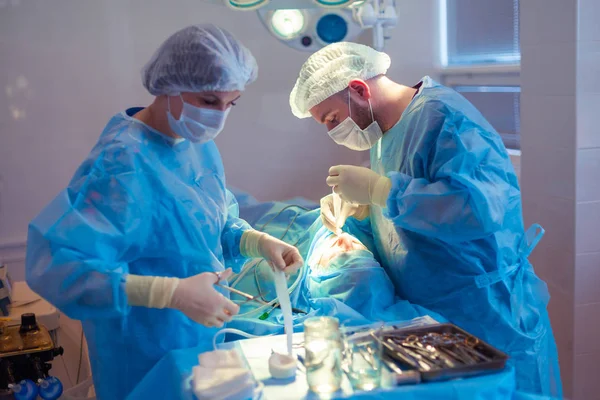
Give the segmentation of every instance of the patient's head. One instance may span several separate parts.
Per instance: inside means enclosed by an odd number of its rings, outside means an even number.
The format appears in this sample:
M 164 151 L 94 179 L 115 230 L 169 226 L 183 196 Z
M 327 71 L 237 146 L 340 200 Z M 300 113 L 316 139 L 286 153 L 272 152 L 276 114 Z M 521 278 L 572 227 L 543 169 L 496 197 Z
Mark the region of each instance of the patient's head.
M 337 236 L 328 232 L 323 232 L 322 236 L 316 235 L 311 255 L 308 262 L 308 286 L 310 295 L 314 299 L 334 299 L 353 309 L 368 319 L 380 309 L 385 309 L 392 304 L 395 296 L 393 284 L 372 253 L 358 240 L 350 234 L 344 234 Z
M 332 260 L 344 253 L 357 250 L 368 251 L 366 247 L 357 239 L 347 233 L 343 233 L 339 235 L 332 234 L 323 239 L 316 245 L 308 262 L 309 266 L 316 268 L 327 268 Z

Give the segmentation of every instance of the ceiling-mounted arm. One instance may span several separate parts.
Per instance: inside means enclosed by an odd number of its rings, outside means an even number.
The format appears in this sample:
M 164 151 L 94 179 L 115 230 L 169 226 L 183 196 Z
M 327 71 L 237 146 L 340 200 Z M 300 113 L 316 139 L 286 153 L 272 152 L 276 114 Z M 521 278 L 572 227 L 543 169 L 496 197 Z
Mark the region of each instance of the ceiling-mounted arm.
M 354 16 L 357 22 L 364 28 L 372 28 L 373 32 L 373 48 L 380 51 L 383 50 L 385 43 L 384 29 L 387 28 L 394 27 L 397 23 L 397 15 L 394 0 L 366 0 L 365 2 L 354 9 Z

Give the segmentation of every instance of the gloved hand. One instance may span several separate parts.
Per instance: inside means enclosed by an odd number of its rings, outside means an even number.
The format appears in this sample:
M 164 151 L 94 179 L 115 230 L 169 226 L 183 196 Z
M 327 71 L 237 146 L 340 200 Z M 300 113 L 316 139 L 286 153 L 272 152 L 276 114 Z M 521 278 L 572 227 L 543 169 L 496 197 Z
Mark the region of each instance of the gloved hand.
M 334 192 L 339 194 L 342 199 L 350 203 L 363 205 L 374 204 L 385 207 L 386 203 L 391 187 L 391 180 L 367 168 L 347 165 L 338 165 L 330 168 L 328 177 L 326 181 L 328 185 L 334 188 Z
M 302 266 L 304 261 L 296 247 L 290 245 L 265 233 L 254 230 L 247 230 L 242 236 L 240 247 L 242 255 L 249 258 L 263 258 L 267 260 L 272 268 L 276 268 L 283 271 L 287 274 L 295 272 Z
M 329 194 L 321 199 L 320 203 L 321 209 L 321 219 L 325 227 L 334 233 L 343 227 L 348 217 L 354 217 L 359 220 L 363 220 L 369 215 L 370 209 L 368 205 L 357 205 L 349 203 L 343 200 L 341 202 L 340 214 L 337 219 L 337 224 L 340 226 L 336 226 L 336 219 L 334 213 L 334 204 L 333 195 Z
M 234 303 L 216 290 L 215 285 L 219 280 L 223 281 L 229 278 L 232 274 L 232 270 L 228 268 L 220 274 L 220 279 L 215 273 L 209 272 L 202 273 L 188 278 L 181 279 L 173 294 L 169 307 L 180 310 L 191 319 L 208 327 L 216 327 L 221 328 L 225 322 L 231 321 L 232 316 L 239 312 L 239 306 Z
M 168 308 L 178 309 L 191 319 L 208 327 L 222 327 L 225 322 L 229 322 L 233 316 L 239 312 L 239 307 L 216 290 L 214 285 L 219 279 L 214 272 L 204 272 L 191 277 L 182 279 L 169 277 L 127 275 L 126 282 L 126 290 L 129 305 L 163 309 Z M 220 280 L 226 280 L 232 273 L 231 269 L 227 269 L 220 274 Z

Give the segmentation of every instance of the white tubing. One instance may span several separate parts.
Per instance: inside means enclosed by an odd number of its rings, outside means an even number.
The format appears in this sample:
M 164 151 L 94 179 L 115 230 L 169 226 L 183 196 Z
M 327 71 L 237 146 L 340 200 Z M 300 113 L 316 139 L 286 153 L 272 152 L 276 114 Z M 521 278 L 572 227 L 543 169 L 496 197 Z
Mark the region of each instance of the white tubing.
M 264 337 L 260 335 L 253 335 L 237 329 L 231 328 L 225 328 L 220 330 L 214 335 L 213 340 L 213 349 L 217 351 L 217 338 L 223 333 L 232 333 L 249 338 L 255 338 Z M 273 336 L 271 335 L 263 335 L 266 336 Z

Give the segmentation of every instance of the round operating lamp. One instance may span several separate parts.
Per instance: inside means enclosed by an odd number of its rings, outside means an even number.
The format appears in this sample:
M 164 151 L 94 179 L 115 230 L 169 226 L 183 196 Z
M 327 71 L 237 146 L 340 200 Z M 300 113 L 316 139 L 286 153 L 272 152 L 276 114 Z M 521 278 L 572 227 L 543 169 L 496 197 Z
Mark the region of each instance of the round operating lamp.
M 354 0 L 313 0 L 315 3 L 321 6 L 328 7 L 342 7 L 348 5 L 350 5 L 356 1 Z
M 348 24 L 344 18 L 336 14 L 326 14 L 319 19 L 316 26 L 317 35 L 319 39 L 328 44 L 339 42 L 345 38 L 348 32 Z
M 272 14 L 270 22 L 272 30 L 279 37 L 286 40 L 292 39 L 300 35 L 300 33 L 305 29 L 305 17 L 303 11 L 296 9 L 282 9 L 276 11 Z
M 353 10 L 348 8 L 326 9 L 322 7 L 309 9 L 288 9 L 268 10 L 269 6 L 257 10 L 260 20 L 275 38 L 289 46 L 298 50 L 314 52 L 329 44 L 341 41 L 352 41 L 363 31 L 361 27 L 353 18 Z
M 261 7 L 267 4 L 271 0 L 225 0 L 226 4 L 231 8 L 238 10 L 253 10 Z

